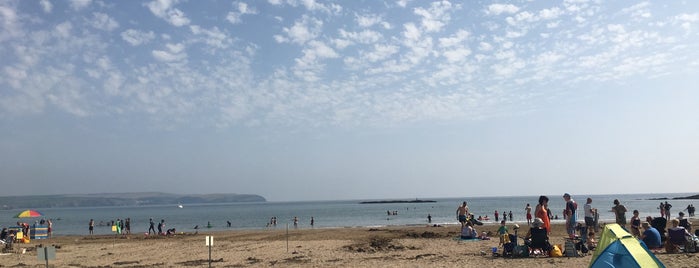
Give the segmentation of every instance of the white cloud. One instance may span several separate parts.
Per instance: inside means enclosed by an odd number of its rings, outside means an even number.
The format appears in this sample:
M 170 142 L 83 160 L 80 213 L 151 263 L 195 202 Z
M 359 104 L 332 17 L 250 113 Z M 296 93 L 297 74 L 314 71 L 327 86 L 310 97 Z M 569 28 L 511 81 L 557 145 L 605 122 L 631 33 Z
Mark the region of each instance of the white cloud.
M 70 7 L 77 11 L 82 9 L 85 8 L 91 4 L 92 0 L 70 0 Z
M 499 15 L 504 13 L 507 14 L 513 14 L 519 11 L 519 9 L 517 6 L 510 4 L 492 4 L 487 7 L 486 14 L 491 15 Z
M 333 3 L 327 4 L 319 3 L 314 0 L 299 0 L 301 3 L 307 10 L 312 11 L 321 11 L 332 14 L 338 14 L 342 11 L 342 7 L 340 5 Z
M 399 6 L 405 8 L 407 5 L 411 0 L 397 0 L 396 3 Z
M 14 9 L 9 7 L 4 6 L 0 6 L 0 41 L 2 41 L 13 38 L 21 34 L 22 34 L 21 25 L 18 17 Z
M 471 50 L 467 48 L 459 48 L 445 51 L 441 54 L 446 58 L 448 62 L 460 62 L 464 60 L 470 55 L 471 55 Z
M 360 27 L 368 28 L 378 24 L 379 25 L 380 25 L 385 29 L 391 29 L 391 24 L 383 20 L 382 16 L 372 14 L 363 16 L 364 15 L 355 14 L 355 20 Z
M 155 34 L 151 31 L 147 32 L 140 31 L 135 29 L 129 29 L 121 33 L 121 36 L 124 41 L 128 42 L 131 46 L 136 46 L 147 43 L 151 41 L 155 38 Z
M 479 45 L 479 50 L 484 51 L 489 51 L 493 50 L 493 46 L 490 44 L 486 42 L 480 42 Z
M 152 53 L 153 57 L 157 60 L 165 62 L 171 62 L 180 61 L 186 59 L 187 57 L 186 53 L 183 52 L 185 48 L 184 44 L 179 43 L 175 44 L 168 43 L 166 45 L 167 51 L 163 50 L 153 50 Z
M 362 58 L 370 62 L 376 62 L 384 60 L 399 52 L 400 47 L 392 45 L 387 45 L 375 44 L 373 51 L 367 53 L 363 53 Z
M 258 14 L 257 10 L 253 7 L 248 7 L 247 3 L 241 2 L 237 2 L 239 3 L 234 4 L 235 10 L 228 13 L 227 17 L 226 18 L 230 23 L 235 24 L 241 23 L 242 21 L 241 17 L 244 15 L 251 15 Z
M 41 6 L 43 11 L 46 13 L 51 13 L 53 8 L 53 7 L 52 3 L 48 0 L 41 0 L 40 3 Z
M 564 14 L 563 10 L 557 7 L 552 7 L 554 8 L 540 10 L 538 15 L 541 19 L 546 20 L 548 20 L 555 19 Z
M 94 28 L 106 31 L 111 31 L 119 27 L 119 26 L 118 22 L 105 13 L 94 12 L 93 17 L 90 23 Z
M 190 29 L 192 33 L 198 36 L 202 36 L 202 38 L 197 38 L 196 41 L 200 41 L 206 44 L 211 47 L 218 48 L 226 48 L 233 42 L 226 33 L 222 32 L 218 27 L 214 27 L 211 29 L 204 29 L 197 25 L 191 25 Z
M 439 43 L 440 47 L 452 47 L 464 44 L 467 40 L 470 35 L 470 33 L 466 30 L 460 30 L 454 34 L 449 37 L 439 38 Z
M 382 39 L 381 33 L 375 31 L 369 30 L 364 30 L 360 32 L 348 32 L 343 29 L 340 29 L 339 33 L 342 38 L 353 41 L 358 43 L 367 44 L 372 44 Z
M 71 36 L 72 24 L 69 22 L 65 22 L 58 24 L 55 28 L 55 32 L 57 35 L 58 36 L 62 38 L 68 38 Z
M 646 19 L 652 17 L 652 15 L 650 11 L 650 6 L 651 6 L 650 2 L 646 1 L 639 3 L 627 8 L 625 8 L 621 10 L 621 14 L 629 14 L 633 20 L 639 20 Z
M 691 14 L 683 13 L 684 14 L 676 15 L 674 19 L 675 22 L 680 24 L 683 29 L 687 31 L 691 30 L 692 25 L 695 25 L 699 20 L 699 13 L 695 13 Z
M 165 20 L 172 25 L 178 27 L 187 25 L 191 22 L 182 11 L 178 9 L 173 7 L 179 1 L 175 0 L 155 0 L 150 2 L 146 5 L 149 9 L 155 16 Z
M 323 22 L 320 20 L 310 17 L 304 14 L 303 17 L 295 22 L 293 26 L 289 27 L 284 27 L 283 31 L 286 35 L 286 37 L 279 35 L 275 35 L 274 37 L 277 42 L 289 42 L 297 44 L 304 44 L 310 40 L 314 39 L 319 35 L 322 28 Z
M 433 2 L 428 9 L 423 8 L 419 7 L 414 9 L 414 13 L 422 17 L 421 24 L 426 32 L 437 32 L 441 31 L 444 26 L 450 21 L 450 15 L 451 14 L 447 13 L 453 9 L 458 9 L 458 6 L 455 7 L 451 5 L 451 3 L 447 1 L 442 1 L 438 2 Z

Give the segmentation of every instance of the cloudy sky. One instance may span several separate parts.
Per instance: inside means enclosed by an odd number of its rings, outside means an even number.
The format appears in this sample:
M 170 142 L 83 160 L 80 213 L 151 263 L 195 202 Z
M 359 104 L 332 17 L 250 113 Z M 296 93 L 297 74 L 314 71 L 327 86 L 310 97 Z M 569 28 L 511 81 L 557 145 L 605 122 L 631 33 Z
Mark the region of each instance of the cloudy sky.
M 157 191 L 179 193 L 254 193 L 275 201 L 306 200 L 524 195 L 574 193 L 581 194 L 695 192 L 699 175 L 699 1 L 419 1 L 403 0 L 331 1 L 309 0 L 210 1 L 176 0 L 138 1 L 45 0 L 37 1 L 0 0 L 0 182 L 0 195 Z

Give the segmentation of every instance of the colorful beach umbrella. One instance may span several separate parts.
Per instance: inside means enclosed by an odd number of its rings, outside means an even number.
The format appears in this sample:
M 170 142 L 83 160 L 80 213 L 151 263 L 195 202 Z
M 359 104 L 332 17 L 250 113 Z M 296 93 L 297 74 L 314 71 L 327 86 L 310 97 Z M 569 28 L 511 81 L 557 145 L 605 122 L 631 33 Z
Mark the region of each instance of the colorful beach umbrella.
M 44 215 L 39 212 L 34 210 L 26 210 L 19 213 L 14 217 L 17 218 L 25 218 L 36 217 L 40 217 Z

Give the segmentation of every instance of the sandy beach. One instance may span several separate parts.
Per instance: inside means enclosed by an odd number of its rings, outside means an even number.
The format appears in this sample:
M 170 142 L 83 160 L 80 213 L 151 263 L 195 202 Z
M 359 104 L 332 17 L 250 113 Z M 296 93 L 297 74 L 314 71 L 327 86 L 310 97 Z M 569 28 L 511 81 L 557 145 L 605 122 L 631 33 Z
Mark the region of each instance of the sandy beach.
M 215 236 L 212 251 L 213 267 L 407 267 L 587 267 L 591 258 L 591 253 L 584 257 L 524 258 L 515 259 L 491 256 L 491 248 L 498 246 L 498 239 L 470 242 L 458 241 L 454 239 L 458 234 L 459 226 L 454 225 L 444 227 L 420 226 L 372 228 L 290 229 L 287 242 L 286 230 L 282 228 L 266 230 L 245 231 L 201 232 L 197 234 L 179 234 L 171 237 L 134 234 L 127 236 L 64 236 L 43 240 L 34 240 L 29 244 L 16 245 L 13 253 L 0 255 L 0 267 L 44 267 L 45 263 L 37 260 L 36 247 L 40 245 L 56 245 L 56 259 L 49 262 L 52 267 L 208 267 L 208 249 L 205 245 L 205 235 Z M 668 254 L 660 252 L 655 255 L 668 267 L 699 267 L 699 254 Z M 564 244 L 564 225 L 555 223 L 551 240 L 552 244 Z M 495 232 L 497 225 L 479 226 L 478 231 Z M 528 227 L 522 226 L 519 235 L 523 237 Z M 27 253 L 21 254 L 19 248 L 25 248 Z

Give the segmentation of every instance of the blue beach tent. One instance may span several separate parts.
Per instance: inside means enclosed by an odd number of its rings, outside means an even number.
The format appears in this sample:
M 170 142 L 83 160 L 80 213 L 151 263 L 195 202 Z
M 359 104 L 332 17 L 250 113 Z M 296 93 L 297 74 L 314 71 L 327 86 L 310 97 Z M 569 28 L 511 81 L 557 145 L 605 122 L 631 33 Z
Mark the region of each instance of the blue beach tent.
M 597 247 L 594 253 L 589 268 L 635 267 L 644 268 L 659 267 L 665 267 L 647 248 L 642 242 L 635 238 L 618 224 L 607 224 L 604 229 Z

